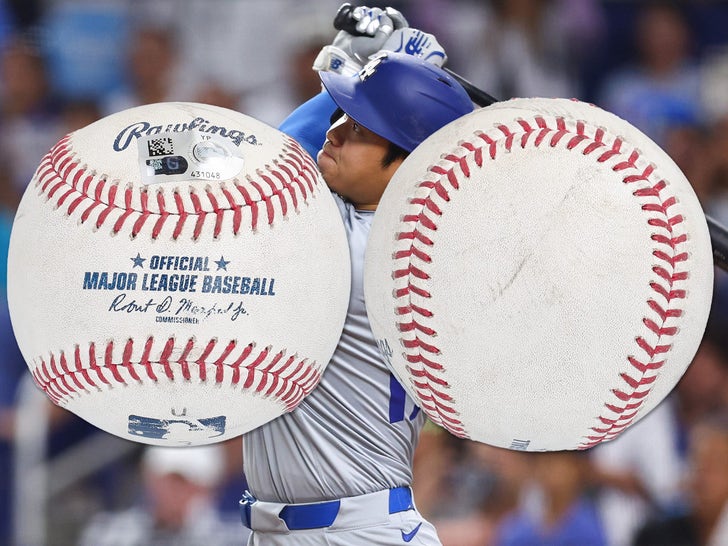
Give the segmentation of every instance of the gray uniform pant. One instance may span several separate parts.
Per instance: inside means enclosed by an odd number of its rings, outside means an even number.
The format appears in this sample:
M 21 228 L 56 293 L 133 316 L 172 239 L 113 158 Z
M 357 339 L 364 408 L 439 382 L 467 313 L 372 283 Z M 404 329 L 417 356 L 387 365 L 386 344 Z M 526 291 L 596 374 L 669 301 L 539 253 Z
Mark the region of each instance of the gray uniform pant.
M 291 505 L 258 501 L 249 497 L 241 503 L 243 523 L 253 531 L 248 540 L 248 546 L 392 546 L 396 545 L 441 546 L 434 527 L 421 516 L 414 505 L 409 488 L 404 487 L 326 502 Z

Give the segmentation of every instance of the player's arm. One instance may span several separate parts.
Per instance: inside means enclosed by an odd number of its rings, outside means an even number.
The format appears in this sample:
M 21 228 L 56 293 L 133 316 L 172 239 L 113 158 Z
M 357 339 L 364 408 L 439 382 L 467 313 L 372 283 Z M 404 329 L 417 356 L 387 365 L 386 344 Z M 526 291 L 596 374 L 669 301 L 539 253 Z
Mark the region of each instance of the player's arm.
M 421 57 L 439 66 L 445 62 L 446 54 L 434 36 L 410 27 L 402 14 L 398 11 L 391 8 L 381 9 L 362 6 L 353 9 L 349 4 L 343 4 L 338 10 L 337 21 L 344 13 L 349 19 L 347 27 L 353 32 L 341 29 L 331 44 L 324 47 L 314 62 L 313 69 L 317 71 L 332 71 L 343 74 L 355 75 L 372 56 L 383 50 L 404 52 Z M 326 133 L 330 126 L 332 116 L 337 109 L 336 105 L 326 92 L 321 93 L 300 106 L 279 125 L 280 130 L 297 140 L 311 156 L 316 157 L 324 142 Z
M 300 106 L 279 125 L 279 129 L 293 138 L 315 159 L 324 142 L 326 133 L 330 125 L 330 119 L 337 107 L 327 92 L 323 91 Z

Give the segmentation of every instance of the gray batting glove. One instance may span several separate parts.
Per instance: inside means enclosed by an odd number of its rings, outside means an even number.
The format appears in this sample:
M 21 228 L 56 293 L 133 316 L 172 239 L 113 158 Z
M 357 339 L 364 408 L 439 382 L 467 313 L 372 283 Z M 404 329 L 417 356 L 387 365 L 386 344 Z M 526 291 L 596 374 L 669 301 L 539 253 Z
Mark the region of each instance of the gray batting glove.
M 350 23 L 361 36 L 356 36 L 345 30 L 341 30 L 336 36 L 332 44 L 324 47 L 314 61 L 313 68 L 318 71 L 331 71 L 346 75 L 353 75 L 359 71 L 372 55 L 380 51 L 395 30 L 406 28 L 408 24 L 403 15 L 398 11 L 392 8 L 383 9 L 360 6 L 350 12 Z M 343 4 L 340 11 L 350 6 Z

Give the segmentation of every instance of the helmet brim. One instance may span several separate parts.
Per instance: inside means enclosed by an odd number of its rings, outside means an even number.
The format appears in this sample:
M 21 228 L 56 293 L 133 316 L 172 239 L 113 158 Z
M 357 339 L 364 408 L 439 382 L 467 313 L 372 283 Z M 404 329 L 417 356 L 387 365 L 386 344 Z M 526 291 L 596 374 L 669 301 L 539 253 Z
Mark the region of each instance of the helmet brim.
M 325 88 L 334 101 L 341 110 L 364 127 L 385 139 L 390 140 L 386 135 L 388 124 L 374 108 L 375 99 L 384 101 L 387 97 L 372 97 L 359 85 L 360 81 L 358 74 L 351 76 L 342 75 L 332 72 L 320 72 L 320 78 Z M 393 142 L 411 152 L 403 143 Z
M 448 123 L 473 110 L 473 104 L 464 88 L 442 69 L 423 60 L 403 53 L 388 52 L 372 59 L 357 75 L 345 76 L 332 72 L 319 72 L 320 79 L 332 99 L 347 115 L 372 132 L 408 152 L 412 151 L 424 140 Z

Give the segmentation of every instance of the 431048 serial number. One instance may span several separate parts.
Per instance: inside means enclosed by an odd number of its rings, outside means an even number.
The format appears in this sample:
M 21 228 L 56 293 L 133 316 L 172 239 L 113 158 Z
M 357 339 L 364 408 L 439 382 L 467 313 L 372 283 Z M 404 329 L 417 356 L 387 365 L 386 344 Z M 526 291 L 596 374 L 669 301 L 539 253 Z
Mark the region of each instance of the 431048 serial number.
M 210 171 L 206 171 L 194 170 L 189 175 L 193 178 L 198 178 L 210 180 L 217 179 L 218 181 L 221 177 L 220 172 Z

